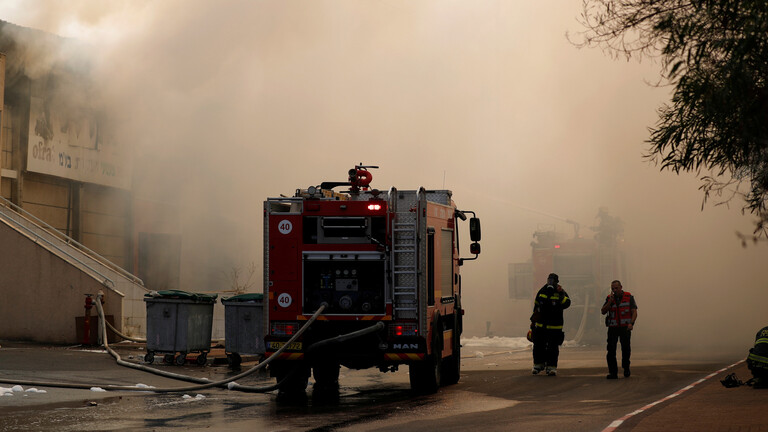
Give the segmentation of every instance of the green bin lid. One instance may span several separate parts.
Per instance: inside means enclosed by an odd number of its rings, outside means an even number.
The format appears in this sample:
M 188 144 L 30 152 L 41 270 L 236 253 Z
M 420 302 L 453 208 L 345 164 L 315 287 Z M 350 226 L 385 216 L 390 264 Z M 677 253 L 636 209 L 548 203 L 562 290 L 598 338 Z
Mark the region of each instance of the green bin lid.
M 226 301 L 231 302 L 248 302 L 263 301 L 263 293 L 248 293 L 244 294 L 237 295 L 230 297 L 222 297 L 222 302 Z
M 145 294 L 144 297 L 171 299 L 182 299 L 203 302 L 215 303 L 218 294 L 211 294 L 195 293 L 178 290 L 162 290 Z

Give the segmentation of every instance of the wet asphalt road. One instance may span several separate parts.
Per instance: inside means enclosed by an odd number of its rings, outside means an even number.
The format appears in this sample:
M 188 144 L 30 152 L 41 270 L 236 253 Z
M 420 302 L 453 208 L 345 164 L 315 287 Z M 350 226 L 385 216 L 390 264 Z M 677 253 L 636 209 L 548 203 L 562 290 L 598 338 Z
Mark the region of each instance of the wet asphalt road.
M 650 402 L 657 400 L 729 363 L 733 359 L 716 359 L 703 363 L 693 363 L 684 359 L 660 360 L 655 353 L 636 353 L 632 378 L 609 381 L 605 379 L 603 351 L 598 348 L 576 347 L 562 349 L 559 377 L 531 376 L 529 350 L 491 352 L 495 349 L 487 346 L 484 356 L 464 359 L 460 384 L 443 388 L 435 395 L 415 396 L 409 390 L 407 368 L 386 375 L 375 370 L 354 371 L 342 368 L 339 394 L 315 394 L 309 386 L 306 398 L 279 401 L 274 393 L 252 394 L 219 389 L 209 389 L 184 395 L 125 392 L 99 392 L 41 387 L 48 393 L 27 393 L 0 397 L 0 431 L 30 431 L 143 430 L 171 431 L 218 430 L 241 431 L 323 431 L 462 430 L 481 427 L 487 431 L 515 430 L 536 431 L 600 431 L 616 419 Z M 4 348 L 0 349 L 0 377 L 133 385 L 141 383 L 157 386 L 178 386 L 180 382 L 117 366 L 109 355 L 72 349 L 32 347 Z M 175 372 L 218 380 L 231 374 L 225 366 L 154 366 Z M 247 377 L 238 384 L 262 385 L 274 382 L 263 373 Z M 479 349 L 464 349 L 468 356 Z

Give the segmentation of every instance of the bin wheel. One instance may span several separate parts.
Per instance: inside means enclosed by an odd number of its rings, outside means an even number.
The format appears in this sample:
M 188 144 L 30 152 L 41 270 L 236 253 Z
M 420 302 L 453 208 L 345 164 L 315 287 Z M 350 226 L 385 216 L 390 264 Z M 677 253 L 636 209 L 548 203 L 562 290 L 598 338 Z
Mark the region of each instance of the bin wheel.
M 144 361 L 149 364 L 153 363 L 154 359 L 154 353 L 150 351 L 149 351 L 145 354 L 144 359 Z
M 239 368 L 242 360 L 241 356 L 237 353 L 232 353 L 227 356 L 229 366 L 233 369 Z
M 165 354 L 163 358 L 163 362 L 166 364 L 170 364 L 169 365 L 174 363 L 174 355 L 172 354 Z
M 184 365 L 186 360 L 186 352 L 181 352 L 176 356 L 175 361 L 175 363 L 180 366 Z
M 198 365 L 203 366 L 206 364 L 207 357 L 207 353 L 204 352 L 197 356 L 196 362 Z

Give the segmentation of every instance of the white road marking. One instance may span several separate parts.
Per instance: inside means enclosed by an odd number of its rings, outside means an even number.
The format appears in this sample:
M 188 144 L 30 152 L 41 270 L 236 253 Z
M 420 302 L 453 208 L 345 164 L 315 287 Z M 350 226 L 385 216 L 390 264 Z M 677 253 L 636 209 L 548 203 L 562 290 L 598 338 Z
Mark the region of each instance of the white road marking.
M 616 420 L 612 422 L 609 426 L 602 430 L 602 432 L 613 432 L 626 420 L 633 416 L 641 413 L 651 408 L 656 405 L 678 396 L 691 389 L 695 386 L 727 370 L 736 366 L 745 361 L 746 360 L 741 360 L 731 365 L 723 368 L 708 375 L 702 379 L 700 379 L 689 385 L 661 399 L 651 403 Z

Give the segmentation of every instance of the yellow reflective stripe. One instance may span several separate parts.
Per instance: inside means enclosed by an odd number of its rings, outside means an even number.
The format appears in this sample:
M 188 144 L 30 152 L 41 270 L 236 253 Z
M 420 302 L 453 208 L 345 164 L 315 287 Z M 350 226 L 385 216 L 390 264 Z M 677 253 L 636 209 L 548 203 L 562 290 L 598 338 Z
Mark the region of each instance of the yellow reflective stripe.
M 566 301 L 570 299 L 566 296 L 564 296 L 561 302 L 561 304 L 566 302 Z
M 535 323 L 536 327 L 550 329 L 562 329 L 563 327 L 563 325 L 554 325 L 556 326 L 550 325 L 546 325 L 539 323 Z
M 424 356 L 423 354 L 411 353 L 384 353 L 385 358 L 391 361 L 397 361 L 410 360 L 414 361 L 423 360 Z
M 768 363 L 768 358 L 751 353 L 748 355 L 748 359 L 764 363 Z
M 539 297 L 544 297 L 542 298 L 548 299 L 549 297 L 545 294 L 541 293 L 543 294 L 539 294 Z
M 756 344 L 764 343 L 768 343 L 768 338 L 762 338 L 758 339 L 755 343 Z

